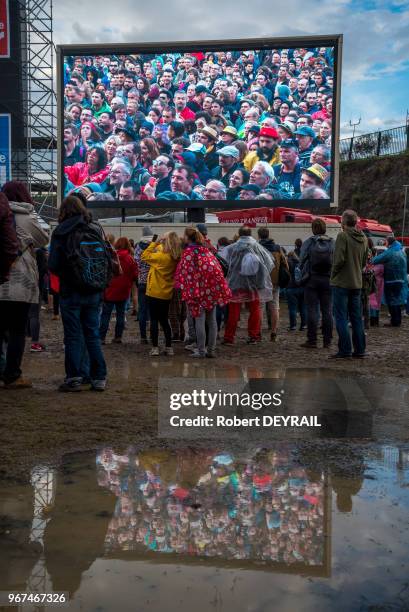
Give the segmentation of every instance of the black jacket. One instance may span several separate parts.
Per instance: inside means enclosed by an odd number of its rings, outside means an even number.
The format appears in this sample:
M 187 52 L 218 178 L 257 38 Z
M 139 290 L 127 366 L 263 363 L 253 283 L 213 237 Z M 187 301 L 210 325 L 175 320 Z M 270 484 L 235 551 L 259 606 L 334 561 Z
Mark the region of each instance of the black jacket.
M 219 166 L 213 169 L 212 173 L 212 178 L 213 178 L 222 182 L 228 189 L 229 185 L 229 181 L 230 177 L 233 173 L 239 166 L 240 165 L 236 162 L 224 176 L 223 177 L 221 167 Z
M 289 256 L 288 257 L 288 261 L 290 276 L 290 280 L 288 286 L 286 287 L 290 289 L 293 288 L 300 288 L 300 285 L 297 284 L 295 280 L 295 269 L 298 264 L 299 266 L 299 258 L 291 255 Z
M 279 245 L 274 242 L 274 240 L 270 239 L 261 239 L 259 242 L 265 249 L 271 253 L 276 252 L 281 252 L 281 249 Z
M 171 188 L 170 175 L 159 180 L 156 187 L 155 196 L 156 197 L 162 193 L 166 191 L 171 191 Z

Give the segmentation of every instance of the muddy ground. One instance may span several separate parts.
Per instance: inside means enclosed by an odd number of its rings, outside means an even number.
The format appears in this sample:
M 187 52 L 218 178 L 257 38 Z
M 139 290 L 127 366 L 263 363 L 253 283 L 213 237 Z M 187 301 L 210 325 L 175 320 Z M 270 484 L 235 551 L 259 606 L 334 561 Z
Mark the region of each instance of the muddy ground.
M 103 445 L 117 445 L 156 443 L 159 447 L 169 444 L 164 440 L 157 440 L 157 383 L 160 376 L 172 377 L 241 379 L 243 375 L 249 378 L 267 376 L 277 378 L 283 376 L 286 369 L 327 368 L 337 372 L 369 377 L 378 383 L 409 382 L 408 348 L 409 344 L 409 318 L 405 318 L 401 329 L 380 328 L 368 330 L 368 356 L 365 360 L 329 361 L 327 356 L 334 351 L 302 349 L 299 345 L 306 339 L 303 332 L 285 332 L 288 323 L 285 303 L 283 304 L 278 341 L 271 344 L 267 330 L 261 344 L 248 346 L 245 341 L 245 330 L 241 328 L 235 346 L 218 346 L 218 359 L 193 360 L 180 344 L 175 344 L 175 357 L 150 358 L 149 347 L 138 344 L 137 324 L 134 317 L 129 317 L 123 345 L 113 345 L 108 341 L 104 349 L 109 371 L 109 384 L 104 394 L 87 391 L 75 394 L 64 394 L 56 391 L 64 376 L 64 359 L 61 321 L 51 321 L 51 314 L 42 310 L 42 341 L 47 345 L 47 351 L 40 354 L 30 354 L 28 342 L 23 366 L 24 375 L 32 380 L 34 385 L 31 390 L 7 391 L 0 388 L 0 479 L 17 479 L 27 472 L 27 467 L 40 462 L 57 461 L 66 452 L 95 449 Z M 389 320 L 383 312 L 381 325 Z

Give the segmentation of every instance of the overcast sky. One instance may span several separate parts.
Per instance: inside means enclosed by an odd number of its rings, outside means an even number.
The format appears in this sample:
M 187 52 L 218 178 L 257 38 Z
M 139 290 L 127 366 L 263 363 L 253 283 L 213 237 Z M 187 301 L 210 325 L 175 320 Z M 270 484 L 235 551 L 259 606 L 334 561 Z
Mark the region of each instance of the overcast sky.
M 69 0 L 58 0 L 54 5 L 54 43 L 101 43 L 220 39 L 247 37 L 331 34 L 344 33 L 341 117 L 342 135 L 348 135 L 350 120 L 362 119 L 359 131 L 368 132 L 404 124 L 409 101 L 409 1 L 347 0 L 286 0 L 282 2 L 267 0 L 205 0 L 198 2 L 183 0 L 151 0 L 145 3 L 133 0 L 84 0 L 80 3 Z

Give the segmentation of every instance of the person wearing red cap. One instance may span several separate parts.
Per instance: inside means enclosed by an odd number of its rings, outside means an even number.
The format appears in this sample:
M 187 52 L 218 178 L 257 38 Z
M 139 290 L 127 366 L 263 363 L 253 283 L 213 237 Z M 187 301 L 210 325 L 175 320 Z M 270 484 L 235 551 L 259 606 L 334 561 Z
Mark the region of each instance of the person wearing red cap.
M 247 171 L 250 172 L 258 161 L 264 161 L 272 166 L 280 163 L 280 153 L 278 144 L 280 137 L 275 127 L 261 127 L 259 134 L 259 145 L 256 151 L 252 151 L 248 153 L 244 160 L 244 166 Z

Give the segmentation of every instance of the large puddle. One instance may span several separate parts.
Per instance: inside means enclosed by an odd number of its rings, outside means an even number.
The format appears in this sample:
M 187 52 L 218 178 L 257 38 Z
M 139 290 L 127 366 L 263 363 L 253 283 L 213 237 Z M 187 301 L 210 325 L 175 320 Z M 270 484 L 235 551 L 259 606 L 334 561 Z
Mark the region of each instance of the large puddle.
M 233 611 L 263 612 L 326 611 L 398 611 L 409 610 L 409 446 L 349 445 L 315 446 L 287 442 L 264 447 L 210 447 L 205 450 L 182 449 L 177 451 L 105 448 L 94 454 L 67 455 L 59 467 L 39 466 L 32 470 L 27 484 L 0 486 L 0 591 L 69 592 L 68 610 L 184 612 Z M 24 610 L 42 609 L 26 606 Z

